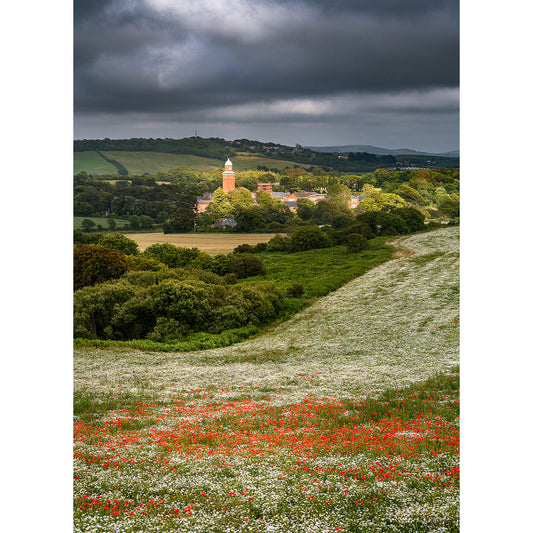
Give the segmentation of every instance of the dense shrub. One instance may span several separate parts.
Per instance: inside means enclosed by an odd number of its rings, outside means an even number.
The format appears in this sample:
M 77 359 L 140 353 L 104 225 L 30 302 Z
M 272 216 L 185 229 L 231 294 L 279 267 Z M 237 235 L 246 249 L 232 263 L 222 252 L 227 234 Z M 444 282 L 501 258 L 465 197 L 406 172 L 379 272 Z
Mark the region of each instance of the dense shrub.
M 109 328 L 115 310 L 134 296 L 140 289 L 122 280 L 109 283 L 103 283 L 95 287 L 86 287 L 76 291 L 74 297 L 74 337 L 97 339 L 95 338 L 114 338 Z
M 156 259 L 157 260 L 171 268 L 185 266 L 195 259 L 200 254 L 200 250 L 197 248 L 192 248 L 178 247 L 168 243 L 157 243 L 150 246 L 143 251 L 143 256 Z
M 308 250 L 328 247 L 332 245 L 332 242 L 330 238 L 316 226 L 309 226 L 297 230 L 290 238 L 290 250 L 298 252 Z
M 340 214 L 332 218 L 331 224 L 333 228 L 337 229 L 341 229 L 346 228 L 351 224 L 354 222 L 354 216 L 350 214 Z
M 259 257 L 249 254 L 238 254 L 229 256 L 228 273 L 234 273 L 239 279 L 258 275 L 263 275 L 267 272 L 262 261 Z
M 347 249 L 348 252 L 358 252 L 368 247 L 368 242 L 366 238 L 360 234 L 356 233 L 352 233 L 346 237 Z
M 404 220 L 408 227 L 409 232 L 422 231 L 425 227 L 425 217 L 418 209 L 411 207 L 406 208 L 400 208 L 394 211 L 398 215 Z
M 253 246 L 249 244 L 241 244 L 234 248 L 233 252 L 238 254 L 239 253 L 253 253 L 254 251 L 254 246 Z
M 268 244 L 265 242 L 259 242 L 261 243 L 257 243 L 253 248 L 252 253 L 258 253 L 266 251 L 268 247 Z
M 140 255 L 126 255 L 127 267 L 127 271 L 154 271 L 168 269 L 167 265 L 156 260 L 157 259 L 142 256 Z
M 82 247 L 74 251 L 74 290 L 119 277 L 127 270 L 127 262 L 125 256 L 117 250 L 94 245 L 83 245 Z
M 278 234 L 271 238 L 268 242 L 267 246 L 268 250 L 273 252 L 284 251 L 288 251 L 290 248 L 290 238 L 279 234 Z
M 273 284 L 263 284 L 251 286 L 226 285 L 223 279 L 211 273 L 203 273 L 212 277 L 206 283 L 184 270 L 173 272 L 134 272 L 126 274 L 122 279 L 80 289 L 74 293 L 74 333 L 76 337 L 95 339 L 126 340 L 144 338 L 157 341 L 178 339 L 196 332 L 216 333 L 253 324 L 260 324 L 278 317 L 283 307 L 282 293 Z
M 287 290 L 287 296 L 291 298 L 298 298 L 303 296 L 304 292 L 304 288 L 302 284 L 300 283 L 294 283 L 294 284 L 290 286 Z
M 374 235 L 392 235 L 405 234 L 424 229 L 424 215 L 416 209 L 411 207 L 405 208 L 396 208 L 385 211 L 375 211 L 363 213 L 356 218 L 357 222 L 366 224 Z
M 102 235 L 98 241 L 98 245 L 101 246 L 118 250 L 124 254 L 129 255 L 135 255 L 139 254 L 139 248 L 136 242 L 133 240 L 120 233 L 110 233 L 112 234 Z
M 358 216 L 358 219 L 347 227 L 345 230 L 345 234 L 348 235 L 355 233 L 357 233 L 368 239 L 375 237 L 375 234 L 371 230 L 370 226 L 366 222 L 360 221 Z
M 375 221 L 381 235 L 396 235 L 409 233 L 409 228 L 404 219 L 395 212 L 377 212 Z
M 75 245 L 80 246 L 84 244 L 97 244 L 100 239 L 104 236 L 102 233 L 87 233 L 79 229 L 74 229 L 73 234 L 73 241 Z

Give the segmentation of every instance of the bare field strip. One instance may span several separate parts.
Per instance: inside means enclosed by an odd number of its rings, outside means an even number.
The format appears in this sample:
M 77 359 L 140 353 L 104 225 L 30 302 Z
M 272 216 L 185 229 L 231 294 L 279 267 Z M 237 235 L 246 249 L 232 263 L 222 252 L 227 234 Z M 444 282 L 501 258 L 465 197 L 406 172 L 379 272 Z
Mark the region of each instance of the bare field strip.
M 196 247 L 205 252 L 213 256 L 221 253 L 227 254 L 240 244 L 249 244 L 253 245 L 263 242 L 267 242 L 275 235 L 271 233 L 240 234 L 165 234 L 161 232 L 157 233 L 148 233 L 126 234 L 127 237 L 134 240 L 138 245 L 140 250 L 143 251 L 149 246 L 156 243 L 168 243 L 182 247 Z

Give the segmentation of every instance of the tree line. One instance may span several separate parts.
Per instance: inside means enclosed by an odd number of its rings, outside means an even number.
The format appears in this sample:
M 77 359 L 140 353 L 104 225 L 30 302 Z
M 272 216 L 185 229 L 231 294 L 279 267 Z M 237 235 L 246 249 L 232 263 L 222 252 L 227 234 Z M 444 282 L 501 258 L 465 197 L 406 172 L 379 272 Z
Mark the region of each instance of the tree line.
M 217 218 L 234 217 L 238 223 L 235 231 L 282 231 L 286 225 L 331 224 L 339 217 L 347 217 L 369 211 L 414 206 L 428 219 L 441 217 L 454 218 L 459 217 L 459 169 L 402 171 L 377 170 L 371 173 L 359 174 L 328 172 L 318 169 L 310 172 L 300 168 L 288 169 L 277 175 L 267 172 L 250 170 L 236 173 L 236 189 L 227 194 L 220 188 L 221 172 L 200 172 L 185 168 L 179 168 L 171 171 L 142 176 L 134 176 L 129 179 L 105 179 L 92 177 L 83 172 L 74 177 L 74 215 L 81 217 L 105 216 L 130 219 L 130 229 L 150 229 L 154 224 L 161 226 L 165 232 L 211 231 L 211 227 Z M 249 191 L 257 189 L 257 184 L 265 181 L 277 183 L 272 190 L 279 192 L 314 192 L 327 193 L 328 198 L 315 204 L 305 199 L 299 199 L 296 213 L 291 212 L 282 201 L 266 193 L 258 192 L 255 203 Z M 215 191 L 214 198 L 206 213 L 196 216 L 194 212 L 197 197 L 208 191 Z M 364 198 L 355 212 L 347 208 L 350 195 L 358 195 Z

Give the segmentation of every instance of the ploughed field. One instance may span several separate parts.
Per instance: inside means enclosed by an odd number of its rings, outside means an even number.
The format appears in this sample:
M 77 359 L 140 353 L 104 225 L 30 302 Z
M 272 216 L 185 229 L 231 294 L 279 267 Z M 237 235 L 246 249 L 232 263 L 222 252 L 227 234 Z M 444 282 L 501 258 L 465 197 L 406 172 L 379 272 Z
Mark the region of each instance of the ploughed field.
M 297 532 L 359 531 L 364 532 L 459 531 L 459 308 L 459 229 L 455 227 L 395 239 L 396 258 L 355 279 L 267 333 L 233 346 L 200 352 L 170 353 L 93 349 L 77 350 L 74 357 L 74 531 Z
M 138 244 L 140 251 L 143 251 L 149 246 L 156 243 L 169 243 L 177 246 L 190 248 L 196 247 L 212 256 L 220 253 L 227 254 L 233 251 L 235 247 L 241 244 L 246 244 L 255 245 L 261 242 L 267 242 L 275 235 L 271 233 L 241 234 L 203 233 L 181 234 L 165 234 L 161 232 L 153 233 L 140 233 L 126 234 L 126 237 L 132 239 Z

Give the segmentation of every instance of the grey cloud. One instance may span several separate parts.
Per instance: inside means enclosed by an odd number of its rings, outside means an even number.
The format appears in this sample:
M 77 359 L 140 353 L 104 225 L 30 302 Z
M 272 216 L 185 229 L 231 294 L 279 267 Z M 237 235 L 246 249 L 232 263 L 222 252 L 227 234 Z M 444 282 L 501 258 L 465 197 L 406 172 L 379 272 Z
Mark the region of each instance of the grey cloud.
M 99 116 L 123 116 L 130 113 L 188 117 L 193 121 L 209 121 L 210 113 L 221 114 L 221 109 L 248 104 L 266 105 L 296 98 L 326 98 L 349 94 L 397 93 L 457 88 L 459 83 L 459 41 L 458 2 L 454 0 L 301 0 L 198 0 L 194 2 L 172 2 L 168 0 L 74 0 L 74 89 L 75 117 L 87 117 L 89 113 L 105 113 Z M 410 109 L 398 107 L 398 114 L 458 112 L 444 100 L 427 108 L 414 104 Z M 314 120 L 303 113 L 295 113 L 300 121 Z M 340 119 L 334 110 L 329 118 Z M 211 5 L 213 10 L 200 11 Z

